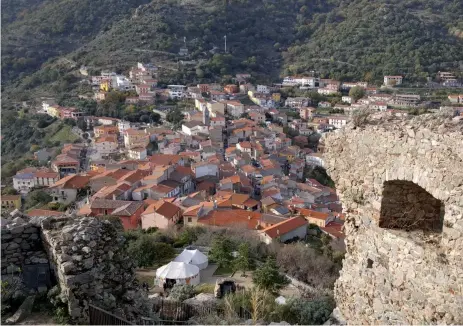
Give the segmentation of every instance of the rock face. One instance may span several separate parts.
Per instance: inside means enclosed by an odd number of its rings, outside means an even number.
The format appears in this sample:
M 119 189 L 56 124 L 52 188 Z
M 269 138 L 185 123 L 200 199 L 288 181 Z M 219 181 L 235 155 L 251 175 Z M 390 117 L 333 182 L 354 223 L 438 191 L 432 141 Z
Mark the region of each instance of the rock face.
M 57 219 L 42 222 L 42 235 L 44 244 L 54 268 L 61 291 L 61 299 L 68 304 L 70 315 L 74 322 L 88 324 L 89 320 L 88 304 L 92 304 L 109 311 L 123 318 L 136 322 L 142 317 L 148 317 L 152 314 L 145 292 L 140 290 L 138 283 L 135 279 L 134 266 L 132 259 L 127 255 L 123 245 L 124 239 L 109 221 L 101 220 L 91 217 L 73 218 Z
M 335 285 L 335 296 L 339 309 L 349 324 L 423 324 L 428 323 L 463 324 L 463 211 L 463 123 L 431 115 L 418 117 L 410 120 L 378 122 L 361 128 L 348 127 L 340 132 L 331 134 L 325 140 L 325 158 L 328 172 L 335 182 L 346 214 L 345 230 L 347 251 L 340 277 Z

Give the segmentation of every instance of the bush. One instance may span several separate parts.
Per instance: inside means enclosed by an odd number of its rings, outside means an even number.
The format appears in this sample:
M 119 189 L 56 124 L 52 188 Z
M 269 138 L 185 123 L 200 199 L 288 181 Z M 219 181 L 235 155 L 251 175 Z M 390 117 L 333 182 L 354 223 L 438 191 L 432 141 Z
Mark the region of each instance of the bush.
M 195 294 L 205 293 L 209 293 L 213 294 L 215 289 L 215 284 L 203 283 L 204 284 L 200 284 L 195 287 Z
M 175 254 L 175 250 L 169 245 L 165 243 L 160 243 L 155 241 L 155 237 L 147 234 L 143 234 L 129 244 L 128 251 L 130 255 L 134 258 L 136 262 L 139 267 L 148 267 L 152 266 L 156 262 L 163 262 L 164 260 L 172 258 Z
M 339 274 L 340 264 L 336 264 L 327 257 L 321 254 L 315 250 L 300 243 L 286 245 L 277 253 L 277 263 L 285 273 L 293 277 L 314 287 L 321 286 L 327 288 L 332 288 Z
M 186 284 L 175 284 L 173 288 L 171 290 L 169 294 L 169 297 L 174 300 L 182 302 L 187 299 L 194 297 L 196 293 L 194 286 Z
M 331 297 L 326 297 L 310 301 L 298 298 L 290 298 L 286 304 L 277 306 L 273 316 L 274 321 L 285 321 L 291 324 L 308 325 L 320 325 L 326 322 L 331 314 L 335 306 L 334 301 Z

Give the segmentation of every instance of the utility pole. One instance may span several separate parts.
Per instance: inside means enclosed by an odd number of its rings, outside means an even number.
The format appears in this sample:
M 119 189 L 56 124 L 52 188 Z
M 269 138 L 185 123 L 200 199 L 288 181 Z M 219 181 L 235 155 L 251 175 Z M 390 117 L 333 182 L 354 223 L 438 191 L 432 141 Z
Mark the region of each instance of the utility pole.
M 225 34 L 224 38 L 224 42 L 225 46 L 224 45 L 225 50 L 225 53 L 227 53 L 227 37 Z

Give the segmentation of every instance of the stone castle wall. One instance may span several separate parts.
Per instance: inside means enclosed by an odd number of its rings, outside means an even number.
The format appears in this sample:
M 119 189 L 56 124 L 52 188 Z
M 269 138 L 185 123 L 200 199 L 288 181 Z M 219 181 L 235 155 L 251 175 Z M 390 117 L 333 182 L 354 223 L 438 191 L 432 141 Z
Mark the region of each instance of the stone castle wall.
M 41 242 L 40 235 L 40 229 L 28 221 L 19 218 L 17 219 L 6 227 L 1 229 L 1 274 L 4 275 L 18 274 L 24 266 L 39 264 L 44 264 L 48 263 L 48 259 Z
M 33 290 L 43 291 L 50 290 L 57 298 L 68 306 L 68 310 L 72 323 L 89 324 L 89 303 L 135 323 L 140 323 L 142 317 L 150 317 L 153 313 L 145 291 L 144 293 L 135 278 L 134 263 L 127 253 L 124 244 L 125 240 L 111 222 L 91 217 L 78 218 L 74 217 L 30 218 L 22 215 L 2 225 L 2 280 L 11 277 L 20 277 L 28 291 Z M 46 266 L 49 264 L 51 281 L 34 288 L 27 282 L 26 267 L 35 265 Z M 54 282 L 59 288 L 50 289 Z
M 347 251 L 340 277 L 335 286 L 335 295 L 338 307 L 349 324 L 411 324 L 444 323 L 463 324 L 463 123 L 438 117 L 434 115 L 405 120 L 384 121 L 356 128 L 349 126 L 340 132 L 328 135 L 325 140 L 327 171 L 335 182 L 346 213 L 345 231 Z
M 110 222 L 92 217 L 68 218 L 45 220 L 42 224 L 42 237 L 60 286 L 62 300 L 68 304 L 70 316 L 74 322 L 88 324 L 90 303 L 128 320 L 137 322 L 140 317 L 149 317 L 152 313 L 145 293 L 140 288 L 135 278 L 134 265 L 133 260 L 128 256 L 124 246 L 124 239 Z

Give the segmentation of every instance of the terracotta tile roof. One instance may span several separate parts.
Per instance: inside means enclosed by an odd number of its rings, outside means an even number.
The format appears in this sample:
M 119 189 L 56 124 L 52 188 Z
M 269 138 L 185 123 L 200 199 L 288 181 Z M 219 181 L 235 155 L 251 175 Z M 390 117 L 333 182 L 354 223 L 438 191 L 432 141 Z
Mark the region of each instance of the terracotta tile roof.
M 59 173 L 58 173 L 51 171 L 37 171 L 34 175 L 34 177 L 41 178 L 59 178 Z
M 343 231 L 342 230 L 342 224 L 334 222 L 329 222 L 325 227 L 321 227 L 320 229 L 325 232 L 333 236 L 338 239 L 344 239 L 345 237 L 345 235 Z
M 59 180 L 53 185 L 48 188 L 54 188 L 73 189 L 81 189 L 85 187 L 89 182 L 90 180 L 90 176 L 76 175 L 69 175 Z
M 203 205 L 201 204 L 199 204 L 188 208 L 184 211 L 182 215 L 185 216 L 197 216 L 200 209 L 201 209 Z
M 57 156 L 53 162 L 53 164 L 57 165 L 66 164 L 71 164 L 78 165 L 79 163 L 79 161 L 69 155 L 65 154 L 61 154 Z
M 92 211 L 91 213 L 90 205 L 88 204 L 86 204 L 82 206 L 77 213 L 78 216 L 86 216 L 91 215 Z
M 302 208 L 297 209 L 297 210 L 303 217 L 308 218 L 312 218 L 319 219 L 325 221 L 329 216 L 329 214 L 328 213 L 324 213 L 308 209 Z
M 307 221 L 303 218 L 299 217 L 294 217 L 285 220 L 269 227 L 261 231 L 266 234 L 271 238 L 273 239 L 285 234 L 286 234 L 296 229 L 305 225 L 307 225 Z
M 174 188 L 164 185 L 158 184 L 160 185 L 155 185 L 150 188 L 153 192 L 164 194 L 166 194 L 174 190 Z
M 246 200 L 243 204 L 247 207 L 253 207 L 259 204 L 260 202 L 254 199 L 250 198 Z
M 235 184 L 240 182 L 240 178 L 239 175 L 233 175 L 233 176 L 220 180 L 220 183 L 223 184 L 230 183 Z
M 155 154 L 151 156 L 150 155 L 149 160 L 150 162 L 156 165 L 169 165 L 176 164 L 182 158 L 180 155 L 164 154 Z
M 130 216 L 134 214 L 141 207 L 143 207 L 144 203 L 140 201 L 130 201 L 130 202 L 115 209 L 111 214 L 111 215 L 120 216 Z
M 150 171 L 148 171 L 137 169 L 138 170 L 131 171 L 120 178 L 117 180 L 120 182 L 128 182 L 132 184 L 136 182 L 140 181 L 146 176 L 150 174 Z
M 60 212 L 51 210 L 41 209 L 33 209 L 25 213 L 30 217 L 43 216 L 60 216 L 64 214 L 64 212 Z M 3 195 L 2 199 L 4 197 Z
M 172 219 L 180 210 L 180 208 L 174 204 L 171 203 L 165 200 L 159 200 L 158 202 L 150 205 L 142 214 L 143 215 L 152 214 L 155 212 L 167 218 L 168 219 Z
M 217 226 L 236 226 L 243 225 L 250 229 L 256 229 L 259 223 L 259 220 L 262 214 L 258 212 L 253 212 L 240 209 L 229 209 L 227 210 L 214 210 L 210 211 L 207 215 L 199 219 L 198 222 L 203 224 Z
M 256 171 L 257 169 L 251 165 L 245 165 L 241 167 L 241 170 L 246 173 L 251 173 Z
M 125 216 L 129 216 L 135 213 L 139 208 L 143 206 L 143 201 L 126 201 L 120 200 L 98 199 L 94 199 L 90 205 L 90 209 L 115 209 L 110 215 Z
M 2 202 L 4 200 L 11 200 L 11 201 L 20 199 L 21 197 L 21 195 L 2 195 L 1 198 Z
M 280 194 L 280 190 L 278 188 L 272 187 L 268 189 L 267 189 L 262 192 L 262 197 L 268 197 L 268 196 L 272 197 L 277 195 Z

